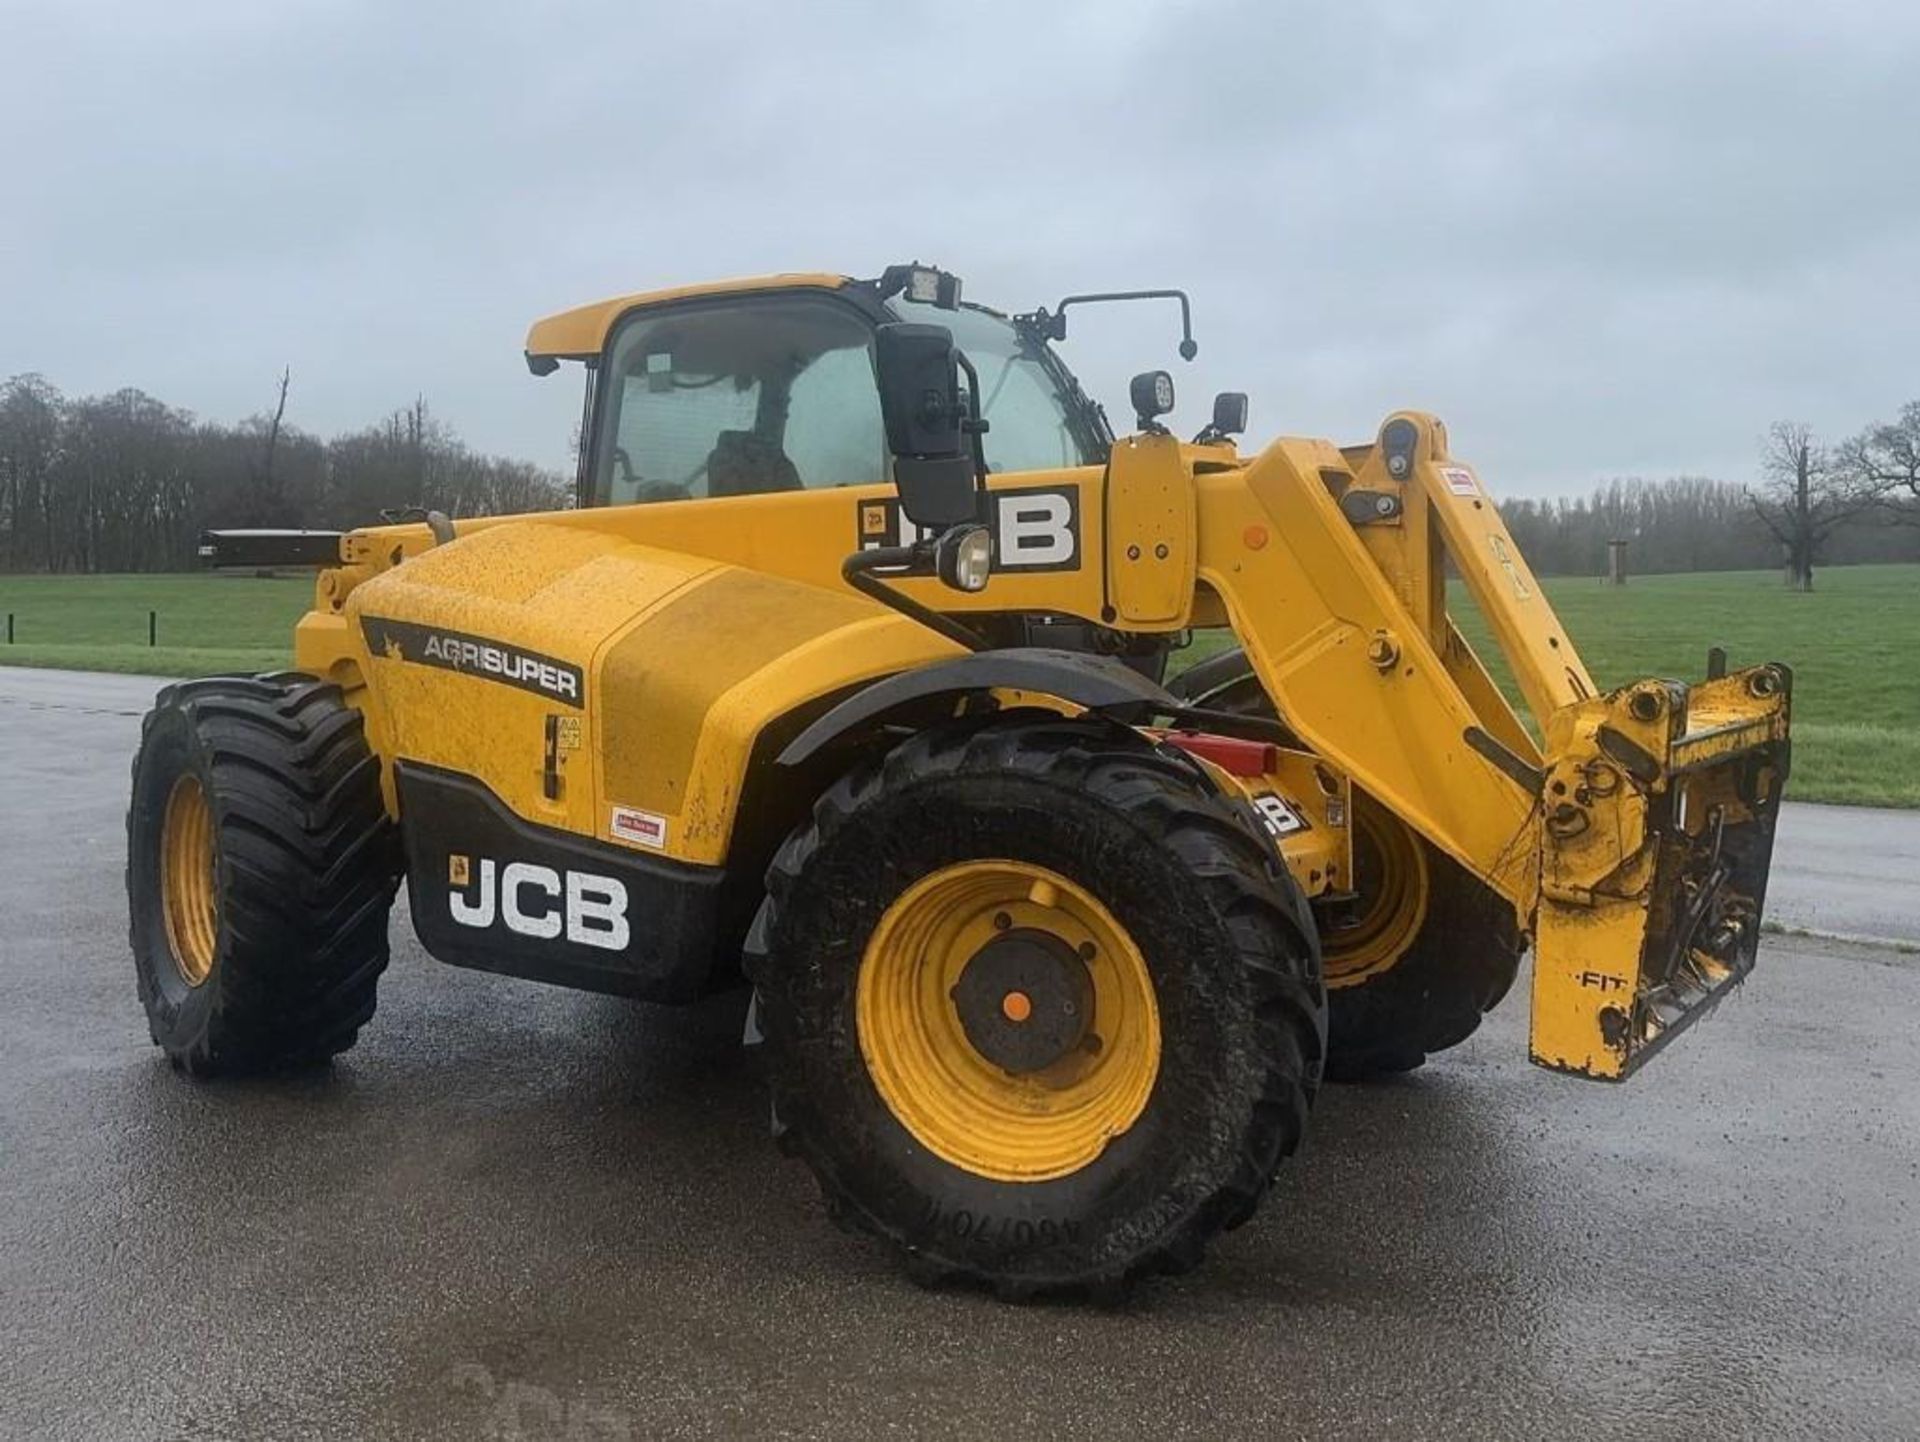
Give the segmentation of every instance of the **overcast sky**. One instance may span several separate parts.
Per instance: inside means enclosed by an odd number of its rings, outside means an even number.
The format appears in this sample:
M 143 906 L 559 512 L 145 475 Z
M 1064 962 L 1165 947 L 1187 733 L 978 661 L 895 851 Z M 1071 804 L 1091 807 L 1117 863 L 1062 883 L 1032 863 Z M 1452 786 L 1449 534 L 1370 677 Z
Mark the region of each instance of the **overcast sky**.
M 268 404 L 281 365 L 293 367 L 290 418 L 321 435 L 365 424 L 419 393 L 475 447 L 564 466 L 580 393 L 577 367 L 534 380 L 520 359 L 534 317 L 606 294 L 779 269 L 875 274 L 888 262 L 921 257 L 961 273 L 971 299 L 1022 309 L 1075 290 L 1178 284 L 1193 292 L 1200 358 L 1179 363 L 1170 308 L 1078 313 L 1065 355 L 1120 419 L 1128 374 L 1160 365 L 1175 371 L 1183 430 L 1202 424 L 1214 389 L 1251 391 L 1253 431 L 1362 439 L 1397 405 L 1436 410 L 1497 495 L 1560 493 L 1618 475 L 1750 477 L 1757 436 L 1778 417 L 1841 436 L 1920 395 L 1920 5 L 1880 4 L 1245 3 L 675 4 L 298 3 L 0 3 L 0 375 L 35 369 L 74 395 L 134 385 L 206 417 L 233 420 Z

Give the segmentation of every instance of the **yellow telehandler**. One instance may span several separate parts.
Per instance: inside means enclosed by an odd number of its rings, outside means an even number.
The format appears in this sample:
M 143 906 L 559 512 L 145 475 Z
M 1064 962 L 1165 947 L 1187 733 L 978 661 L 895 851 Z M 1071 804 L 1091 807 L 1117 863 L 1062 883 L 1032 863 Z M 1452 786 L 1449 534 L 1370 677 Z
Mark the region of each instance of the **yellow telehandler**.
M 1132 383 L 1133 433 L 1118 437 L 1054 351 L 1074 305 L 1165 296 L 1189 306 L 1179 291 L 1109 293 L 1010 316 L 962 301 L 957 277 L 915 263 L 868 280 L 800 273 L 622 297 L 540 320 L 525 347 L 536 375 L 576 362 L 587 379 L 576 506 L 554 513 L 452 520 L 434 511 L 346 533 L 208 533 L 212 564 L 316 566 L 315 604 L 296 629 L 296 672 L 173 685 L 145 719 L 128 812 L 131 946 L 154 1041 L 195 1076 L 310 1064 L 347 1049 L 372 1013 L 399 878 L 422 946 L 444 962 L 667 1003 L 750 980 L 781 1144 L 808 1162 L 837 1221 L 890 1241 L 921 1279 L 972 1278 L 1010 1298 L 1191 1267 L 1213 1233 L 1245 1220 L 1301 1135 L 1321 1080 L 1404 1071 L 1471 1034 L 1532 947 L 1531 1057 L 1549 1069 L 1620 1080 L 1751 970 L 1788 754 L 1789 671 L 1708 655 L 1705 680 L 1596 688 L 1474 471 L 1430 414 L 1396 412 L 1365 445 L 1287 438 L 1242 457 L 1246 397 L 1226 394 L 1191 442 L 1171 435 L 1172 378 L 1148 371 Z M 1448 615 L 1449 565 L 1491 628 L 1538 729 L 1521 722 Z M 1168 680 L 1169 658 L 1197 630 L 1237 644 Z

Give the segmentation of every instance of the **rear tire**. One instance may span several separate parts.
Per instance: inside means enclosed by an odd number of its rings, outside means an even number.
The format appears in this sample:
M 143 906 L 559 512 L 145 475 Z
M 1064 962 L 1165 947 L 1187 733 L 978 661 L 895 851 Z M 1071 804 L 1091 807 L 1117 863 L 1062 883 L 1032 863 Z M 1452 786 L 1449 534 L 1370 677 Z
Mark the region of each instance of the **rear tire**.
M 1329 1007 L 1327 1079 L 1343 1082 L 1412 1071 L 1434 1054 L 1465 1041 L 1510 988 L 1525 948 L 1510 904 L 1370 796 L 1355 789 L 1352 807 L 1357 849 L 1370 831 L 1377 859 L 1373 886 L 1356 876 L 1362 896 L 1352 928 L 1321 928 Z M 1235 649 L 1205 660 L 1173 679 L 1168 689 L 1201 708 L 1281 720 L 1242 652 Z M 1403 887 L 1416 880 L 1423 899 L 1417 906 L 1402 906 L 1400 925 L 1377 914 L 1382 886 Z
M 1144 1273 L 1182 1271 L 1197 1263 L 1210 1236 L 1250 1216 L 1282 1159 L 1298 1147 L 1320 1074 L 1325 1008 L 1311 920 L 1290 875 L 1245 810 L 1223 800 L 1184 757 L 1164 754 L 1127 729 L 1081 722 L 1013 721 L 919 734 L 835 784 L 775 857 L 746 958 L 759 993 L 781 1144 L 810 1164 L 835 1220 L 891 1242 L 919 1280 L 970 1279 L 1013 1299 L 1070 1288 L 1114 1293 Z M 1055 947 L 1062 976 L 1075 975 L 1075 935 L 1090 977 L 1084 1031 L 1029 1067 L 974 1026 L 1001 1027 L 993 1008 L 967 1010 L 994 947 L 1032 937 L 1014 970 Z M 966 1086 L 912 1084 L 919 1012 Z M 1152 1037 L 1116 1013 L 1098 990 L 1116 975 L 1151 998 Z M 1007 1018 L 1026 1023 L 1026 995 L 989 976 Z M 991 914 L 997 938 L 954 943 L 971 906 L 974 923 Z M 1110 1108 L 1090 1145 L 1076 1118 Z M 903 917 L 930 920 L 921 931 L 899 930 Z M 951 991 L 938 965 L 963 968 Z M 1031 988 L 1040 1008 L 1050 994 L 1043 980 Z
M 361 713 L 343 703 L 337 687 L 298 674 L 207 679 L 166 688 L 145 718 L 134 766 L 128 825 L 127 886 L 136 977 L 152 1038 L 176 1066 L 197 1076 L 259 1072 L 320 1062 L 349 1048 L 375 1009 L 377 979 L 388 961 L 387 916 L 399 873 L 395 832 L 384 810 L 378 761 L 366 744 Z

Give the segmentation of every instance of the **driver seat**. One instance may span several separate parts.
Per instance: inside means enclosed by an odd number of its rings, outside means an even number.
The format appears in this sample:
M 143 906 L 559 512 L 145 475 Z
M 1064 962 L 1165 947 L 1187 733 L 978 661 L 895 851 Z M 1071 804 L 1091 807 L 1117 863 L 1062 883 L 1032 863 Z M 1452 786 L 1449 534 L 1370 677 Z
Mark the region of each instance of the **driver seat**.
M 802 489 L 796 466 L 778 445 L 749 430 L 721 430 L 707 462 L 708 493 L 710 497 L 723 497 Z

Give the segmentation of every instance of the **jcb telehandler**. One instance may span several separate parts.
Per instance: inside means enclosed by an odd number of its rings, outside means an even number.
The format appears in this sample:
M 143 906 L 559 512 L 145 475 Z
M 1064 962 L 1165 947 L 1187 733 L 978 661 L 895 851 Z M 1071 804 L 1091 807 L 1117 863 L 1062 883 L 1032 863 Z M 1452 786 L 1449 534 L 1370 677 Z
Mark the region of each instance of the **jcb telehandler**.
M 1622 1079 L 1752 968 L 1788 751 L 1788 670 L 1772 663 L 1730 673 L 1714 651 L 1704 680 L 1596 688 L 1481 484 L 1432 415 L 1396 412 L 1366 445 L 1289 438 L 1242 457 L 1245 397 L 1227 394 L 1191 443 L 1166 430 L 1173 386 L 1164 371 L 1134 381 L 1135 431 L 1119 438 L 1052 349 L 1081 297 L 1012 318 L 962 301 L 951 274 L 897 265 L 874 281 L 805 273 L 628 296 L 540 320 L 525 349 L 536 375 L 577 361 L 588 381 L 575 509 L 453 521 L 438 512 L 342 534 L 210 533 L 212 562 L 318 566 L 291 673 L 173 685 L 145 719 L 129 809 L 131 940 L 153 1039 L 192 1075 L 276 1069 L 341 1053 L 373 1013 L 399 877 L 422 945 L 445 962 L 661 1002 L 749 979 L 769 1062 L 777 1137 L 810 1165 L 837 1220 L 890 1240 L 919 1276 L 978 1278 L 1010 1297 L 1191 1267 L 1211 1234 L 1245 1220 L 1301 1134 L 1321 1079 L 1403 1071 L 1470 1035 L 1532 946 L 1532 1060 L 1579 1076 Z M 1521 723 L 1448 616 L 1449 564 L 1491 627 L 1538 727 Z M 1170 651 L 1196 628 L 1228 628 L 1239 647 L 1164 681 Z

